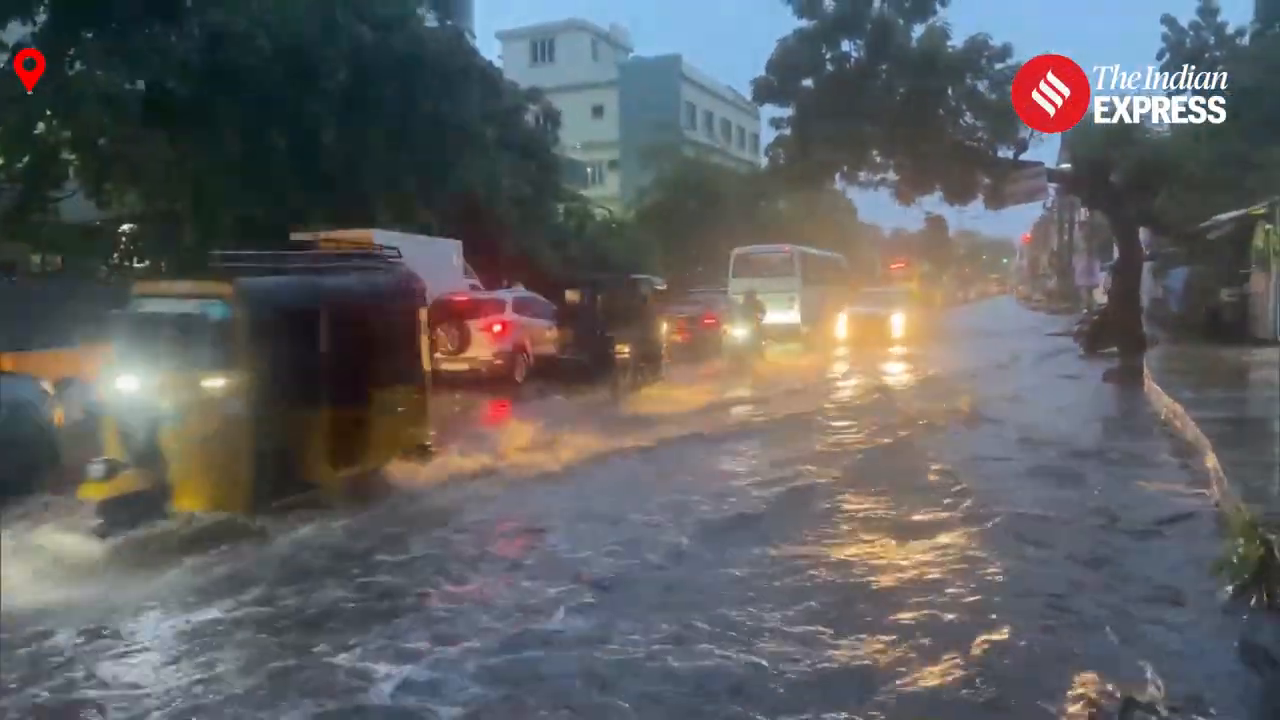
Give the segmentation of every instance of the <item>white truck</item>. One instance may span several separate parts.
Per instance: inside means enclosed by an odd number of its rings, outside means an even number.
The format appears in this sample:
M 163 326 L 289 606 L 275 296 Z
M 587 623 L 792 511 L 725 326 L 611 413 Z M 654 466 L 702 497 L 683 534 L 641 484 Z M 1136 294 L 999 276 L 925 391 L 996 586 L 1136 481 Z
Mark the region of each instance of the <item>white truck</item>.
M 290 241 L 311 243 L 323 248 L 327 243 L 333 246 L 378 245 L 399 249 L 404 265 L 420 277 L 426 285 L 428 302 L 446 294 L 476 291 L 483 291 L 484 287 L 473 270 L 464 259 L 462 242 L 455 239 L 373 229 L 351 229 L 290 233 Z

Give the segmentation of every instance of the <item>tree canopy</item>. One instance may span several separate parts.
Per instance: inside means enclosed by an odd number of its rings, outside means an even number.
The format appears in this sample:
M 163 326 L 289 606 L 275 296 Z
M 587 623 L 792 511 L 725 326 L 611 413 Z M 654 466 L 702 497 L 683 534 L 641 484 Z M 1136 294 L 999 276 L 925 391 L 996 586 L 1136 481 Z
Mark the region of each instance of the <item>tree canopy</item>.
M 837 177 L 846 184 L 889 189 L 905 204 L 937 193 L 949 204 L 966 204 L 982 196 L 984 173 L 1000 153 L 1017 149 L 1024 129 L 1012 109 L 1011 85 L 1018 66 L 1013 60 L 1013 47 L 980 33 L 958 41 L 938 14 L 950 4 L 948 0 L 785 0 L 802 24 L 778 43 L 762 74 L 753 84 L 753 96 L 757 103 L 781 108 L 789 112 L 772 123 L 779 133 L 768 149 L 771 162 L 796 167 L 813 182 L 826 183 Z
M 674 282 L 688 285 L 721 284 L 727 273 L 727 261 L 732 247 L 751 244 L 792 243 L 843 253 L 856 264 L 875 248 L 873 239 L 880 230 L 860 222 L 853 202 L 830 182 L 827 186 L 798 186 L 772 168 L 746 173 L 700 158 L 676 155 L 662 164 L 652 182 L 643 190 L 634 210 L 630 231 L 636 242 L 654 249 L 653 266 Z
M 431 0 L 232 0 L 216 3 L 50 0 L 0 0 L 0 28 L 21 22 L 33 30 L 22 42 L 41 49 L 48 66 L 38 92 L 26 96 L 16 83 L 0 84 L 0 188 L 9 188 L 0 219 L 8 228 L 41 221 L 72 180 L 99 207 L 118 220 L 135 222 L 148 255 L 173 263 L 192 261 L 213 245 L 258 245 L 283 242 L 289 230 L 307 227 L 386 227 L 459 236 L 483 259 L 528 255 L 547 262 L 555 237 L 566 243 L 563 204 L 574 200 L 560 185 L 554 131 L 529 123 L 530 108 L 541 103 L 537 93 L 516 88 L 437 10 L 448 5 Z

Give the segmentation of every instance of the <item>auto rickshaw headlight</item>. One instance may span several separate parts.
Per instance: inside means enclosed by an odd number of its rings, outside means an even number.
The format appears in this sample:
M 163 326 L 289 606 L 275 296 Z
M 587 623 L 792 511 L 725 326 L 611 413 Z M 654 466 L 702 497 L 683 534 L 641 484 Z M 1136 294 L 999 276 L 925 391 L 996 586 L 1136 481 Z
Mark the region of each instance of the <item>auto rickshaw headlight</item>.
M 905 335 L 906 325 L 906 315 L 902 312 L 894 312 L 889 319 L 889 328 L 892 339 L 900 339 Z
M 115 390 L 123 394 L 131 394 L 137 392 L 141 387 L 141 380 L 137 375 L 131 374 L 121 374 L 116 377 L 113 384 Z
M 200 385 L 202 389 L 213 391 L 220 390 L 226 387 L 228 383 L 228 378 L 221 376 L 210 376 L 200 379 Z
M 736 339 L 741 340 L 747 339 L 751 334 L 751 330 L 748 326 L 740 324 L 737 324 L 728 326 L 727 331 L 730 336 Z

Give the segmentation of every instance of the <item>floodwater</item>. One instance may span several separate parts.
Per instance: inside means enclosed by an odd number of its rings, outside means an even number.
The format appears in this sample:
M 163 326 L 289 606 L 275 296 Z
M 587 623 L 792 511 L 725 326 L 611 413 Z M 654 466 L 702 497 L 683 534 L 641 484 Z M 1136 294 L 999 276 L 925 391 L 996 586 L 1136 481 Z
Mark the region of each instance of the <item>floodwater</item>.
M 752 377 L 727 377 L 714 366 L 691 367 L 620 405 L 596 395 L 480 396 L 453 405 L 439 458 L 390 470 L 399 490 L 392 500 L 361 512 L 272 520 L 265 539 L 232 543 L 212 553 L 177 560 L 150 545 L 110 553 L 19 518 L 6 525 L 0 646 L 1 709 L 11 717 L 592 719 L 1081 718 L 1130 694 L 1184 717 L 1258 718 L 1258 686 L 1233 657 L 1234 619 L 1222 613 L 1208 566 L 1216 551 L 1212 507 L 1140 400 L 1096 382 L 1100 371 L 1045 334 L 1046 321 L 1001 298 L 956 312 L 927 345 L 816 358 L 777 353 Z

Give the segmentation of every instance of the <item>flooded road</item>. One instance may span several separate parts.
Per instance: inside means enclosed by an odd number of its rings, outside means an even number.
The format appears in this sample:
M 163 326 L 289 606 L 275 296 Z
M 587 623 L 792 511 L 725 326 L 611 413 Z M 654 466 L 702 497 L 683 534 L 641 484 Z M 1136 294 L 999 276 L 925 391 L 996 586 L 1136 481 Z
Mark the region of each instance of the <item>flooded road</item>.
M 714 367 L 686 368 L 620 406 L 594 394 L 508 398 L 498 394 L 458 401 L 438 459 L 394 467 L 395 499 L 358 514 L 275 520 L 266 541 L 234 544 L 199 559 L 123 567 L 88 550 L 67 550 L 58 561 L 6 549 L 0 643 L 1 711 L 12 717 L 209 718 L 430 718 L 514 720 L 526 718 L 1085 718 L 1091 705 L 1145 690 L 1189 717 L 1213 707 L 1222 717 L 1257 718 L 1258 687 L 1234 659 L 1232 619 L 1221 612 L 1207 568 L 1216 550 L 1212 507 L 1140 400 L 1099 384 L 1065 341 L 1044 338 L 1045 320 L 1000 299 L 959 311 L 931 346 L 814 358 L 777 355 L 753 378 L 727 378 Z

